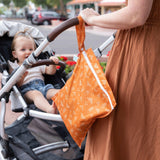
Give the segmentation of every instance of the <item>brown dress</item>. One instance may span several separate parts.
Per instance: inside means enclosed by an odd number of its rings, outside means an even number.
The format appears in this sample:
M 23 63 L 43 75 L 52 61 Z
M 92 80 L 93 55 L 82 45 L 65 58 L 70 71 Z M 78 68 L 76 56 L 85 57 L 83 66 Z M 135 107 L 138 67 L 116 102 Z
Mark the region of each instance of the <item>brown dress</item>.
M 103 119 L 97 119 L 89 131 L 87 139 L 84 160 L 160 160 L 160 0 L 154 0 L 151 12 L 147 22 L 143 26 L 128 30 L 122 30 L 118 32 L 108 61 L 106 72 L 106 76 L 113 91 L 118 105 L 110 115 Z

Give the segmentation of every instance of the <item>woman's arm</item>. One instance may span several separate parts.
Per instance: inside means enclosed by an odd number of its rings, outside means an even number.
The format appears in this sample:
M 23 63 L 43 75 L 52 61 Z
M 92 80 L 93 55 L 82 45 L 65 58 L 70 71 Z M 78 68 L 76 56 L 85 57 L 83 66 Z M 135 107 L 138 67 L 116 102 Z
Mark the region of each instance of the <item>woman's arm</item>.
M 146 21 L 150 13 L 152 6 L 153 0 L 128 0 L 128 5 L 125 7 L 117 11 L 110 13 L 102 15 L 100 15 L 92 9 L 87 8 L 87 9 L 81 11 L 80 14 L 84 20 L 87 24 L 101 27 L 113 29 L 126 29 L 136 27 L 144 24 Z

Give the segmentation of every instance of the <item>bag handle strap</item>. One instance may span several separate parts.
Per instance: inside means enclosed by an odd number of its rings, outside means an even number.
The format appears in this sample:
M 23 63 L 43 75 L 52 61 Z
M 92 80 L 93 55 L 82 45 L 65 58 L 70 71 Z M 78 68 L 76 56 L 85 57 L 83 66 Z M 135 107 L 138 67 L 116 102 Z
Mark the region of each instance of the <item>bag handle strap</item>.
M 85 38 L 85 24 L 81 16 L 78 16 L 79 24 L 75 26 L 76 28 L 76 32 L 78 44 L 79 52 L 81 52 L 85 50 L 84 42 Z

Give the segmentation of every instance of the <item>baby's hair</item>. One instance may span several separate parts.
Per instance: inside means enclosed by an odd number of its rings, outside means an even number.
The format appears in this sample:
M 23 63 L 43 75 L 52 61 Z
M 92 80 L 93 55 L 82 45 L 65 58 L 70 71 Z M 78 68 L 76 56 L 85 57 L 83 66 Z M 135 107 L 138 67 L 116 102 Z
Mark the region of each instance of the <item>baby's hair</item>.
M 29 30 L 27 27 L 24 31 L 20 31 L 16 33 L 13 39 L 11 47 L 11 51 L 15 51 L 15 47 L 16 41 L 18 37 L 23 37 L 33 40 L 34 44 L 35 49 L 36 48 L 36 44 L 33 38 L 33 36 L 32 38 L 29 32 Z M 10 60 L 13 62 L 16 60 L 18 61 L 18 59 L 14 57 L 13 58 L 13 54 Z

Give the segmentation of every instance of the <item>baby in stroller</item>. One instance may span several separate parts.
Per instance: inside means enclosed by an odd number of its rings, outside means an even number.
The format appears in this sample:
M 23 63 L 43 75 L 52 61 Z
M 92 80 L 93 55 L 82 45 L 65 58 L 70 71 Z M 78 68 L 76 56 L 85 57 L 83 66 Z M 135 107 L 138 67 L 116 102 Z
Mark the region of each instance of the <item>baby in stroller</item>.
M 40 159 L 51 160 L 81 160 L 83 157 L 84 148 L 80 149 L 73 140 L 67 130 L 59 114 L 51 114 L 39 111 L 35 105 L 31 104 L 32 105 L 26 104 L 23 98 L 19 93 L 17 89 L 17 82 L 21 86 L 27 76 L 26 69 L 29 70 L 33 67 L 36 68 L 37 63 L 42 64 L 47 66 L 51 64 L 55 65 L 55 63 L 61 66 L 54 75 L 44 75 L 45 84 L 53 84 L 55 92 L 52 94 L 55 94 L 59 89 L 63 87 L 65 83 L 65 79 L 63 77 L 63 73 L 65 66 L 64 62 L 57 60 L 55 56 L 54 60 L 48 60 L 49 57 L 52 56 L 50 48 L 47 48 L 49 38 L 53 39 L 54 36 L 57 36 L 57 32 L 56 27 L 46 40 L 37 30 L 37 29 L 23 24 L 3 21 L 1 21 L 0 24 L 1 28 L 0 37 L 0 71 L 2 75 L 1 87 L 0 94 L 1 101 L 0 112 L 0 159 L 5 160 L 36 160 Z M 26 27 L 30 30 L 27 30 L 34 39 L 38 47 L 33 49 L 32 53 L 34 53 L 32 60 L 32 54 L 22 62 L 20 58 L 13 52 L 12 55 L 11 45 L 13 42 L 13 38 L 18 31 L 24 31 Z M 8 63 L 12 56 L 20 61 L 14 67 L 12 63 Z M 10 121 L 10 123 L 5 123 L 11 118 L 12 114 L 16 113 L 20 112 L 20 116 L 16 117 L 15 115 L 16 120 Z M 14 70 L 11 74 L 7 74 L 11 65 Z M 31 62 L 31 67 L 26 66 L 26 61 Z M 8 110 L 10 108 L 12 109 L 12 113 L 8 116 Z M 22 40 L 17 43 L 20 47 L 22 44 Z M 63 26 L 62 29 L 59 27 L 63 32 L 65 26 Z M 16 50 L 19 47 L 15 46 Z M 21 81 L 18 80 L 22 77 Z M 76 19 L 76 23 L 78 22 Z
M 45 85 L 44 80 L 44 78 L 42 74 L 47 74 L 51 75 L 55 74 L 56 70 L 56 66 L 55 65 L 51 65 L 47 66 L 46 65 L 42 65 L 37 67 L 29 68 L 25 74 L 22 77 L 18 83 L 20 89 L 22 94 L 26 100 L 27 103 L 34 103 L 37 108 L 48 113 L 56 113 L 56 107 L 53 101 L 53 104 L 51 104 L 47 101 L 52 99 L 51 98 L 54 94 L 58 92 L 59 89 L 55 89 L 53 85 L 49 84 Z M 36 46 L 34 39 L 31 36 L 28 30 L 26 29 L 27 30 L 17 32 L 14 37 L 11 48 L 13 57 L 12 60 L 13 62 L 17 62 L 16 65 L 12 65 L 13 69 L 23 64 L 24 60 L 35 50 Z M 51 56 L 50 59 L 57 64 L 58 64 L 59 60 L 56 56 Z

